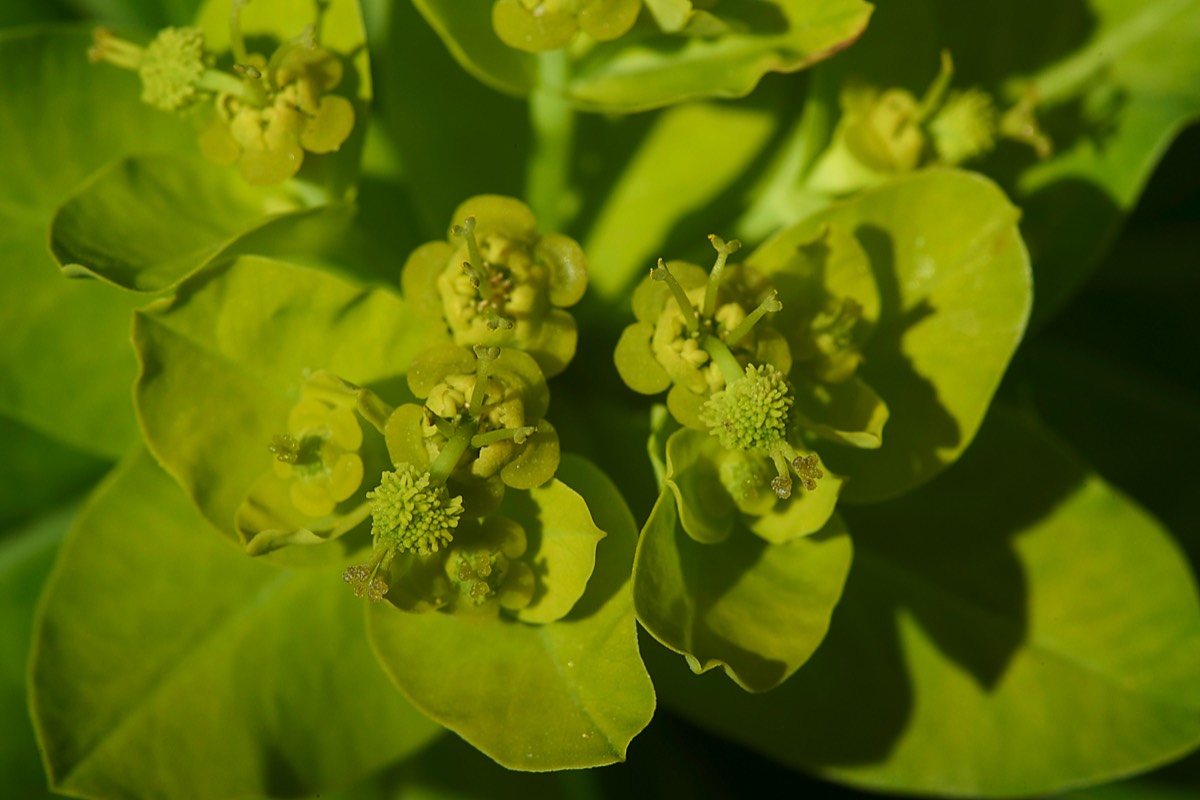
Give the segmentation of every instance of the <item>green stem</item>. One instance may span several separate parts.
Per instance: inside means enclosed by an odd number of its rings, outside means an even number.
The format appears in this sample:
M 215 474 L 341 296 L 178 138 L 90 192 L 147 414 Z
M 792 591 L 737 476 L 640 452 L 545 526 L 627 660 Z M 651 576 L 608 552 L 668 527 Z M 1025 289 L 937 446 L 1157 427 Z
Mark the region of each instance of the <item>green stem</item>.
M 457 465 L 459 461 L 470 445 L 478 426 L 474 420 L 464 420 L 428 469 L 432 484 L 439 485 L 444 484 Z
M 538 54 L 538 82 L 530 98 L 530 116 L 534 137 L 534 145 L 526 175 L 526 195 L 542 230 L 559 230 L 568 209 L 567 199 L 574 134 L 574 111 L 566 98 L 570 67 L 569 55 L 565 49 Z
M 701 344 L 703 348 L 710 356 L 717 365 L 725 381 L 727 387 L 745 377 L 745 371 L 724 342 L 715 336 L 708 335 L 703 337 Z
M 222 71 L 207 68 L 196 82 L 196 88 L 220 94 L 228 94 L 248 104 L 261 107 L 264 100 L 261 90 L 255 91 L 246 81 Z
M 952 78 L 954 69 L 952 60 L 948 50 L 942 50 L 941 55 L 941 64 L 939 72 L 920 103 L 917 114 L 917 122 L 924 122 L 941 105 Z

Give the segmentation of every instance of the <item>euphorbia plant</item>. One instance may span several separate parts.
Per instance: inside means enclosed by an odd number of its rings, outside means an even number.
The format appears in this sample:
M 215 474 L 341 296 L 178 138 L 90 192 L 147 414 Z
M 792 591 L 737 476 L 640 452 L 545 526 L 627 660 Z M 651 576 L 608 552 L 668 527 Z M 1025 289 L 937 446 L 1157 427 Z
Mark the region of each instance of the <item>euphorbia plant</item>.
M 1166 136 L 1196 108 L 1184 77 L 1198 75 L 1190 4 L 1095 4 L 1094 24 L 1029 43 L 1004 22 L 978 27 L 954 3 L 912 0 L 874 10 L 864 2 L 414 0 L 414 4 L 213 0 L 197 10 L 1 34 L 0 134 L 0 231 L 13 263 L 0 409 L 13 495 L 0 495 L 0 518 L 15 531 L 0 542 L 0 588 L 11 589 L 14 648 L 29 649 L 32 725 L 2 739 L 40 746 L 54 790 L 87 797 L 322 796 L 362 779 L 380 796 L 412 790 L 452 751 L 456 773 L 506 787 L 516 771 L 574 770 L 629 759 L 632 772 L 668 765 L 655 705 L 791 769 L 880 791 L 957 796 L 1036 796 L 1150 767 L 1195 747 L 1200 612 L 1191 571 L 1163 527 L 1074 456 L 1030 409 L 1067 363 L 1085 386 L 1089 361 L 1043 361 L 1028 329 L 1035 279 L 1063 291 L 1106 244 L 1038 192 L 1108 192 L 1107 223 L 1132 206 Z M 604 792 L 608 769 L 574 776 Z M 81 506 L 43 516 L 55 502 L 88 494 Z M 70 526 L 52 575 L 43 580 L 54 545 Z M 551 785 L 531 776 L 518 790 L 538 794 Z M 27 769 L 5 785 L 32 787 Z

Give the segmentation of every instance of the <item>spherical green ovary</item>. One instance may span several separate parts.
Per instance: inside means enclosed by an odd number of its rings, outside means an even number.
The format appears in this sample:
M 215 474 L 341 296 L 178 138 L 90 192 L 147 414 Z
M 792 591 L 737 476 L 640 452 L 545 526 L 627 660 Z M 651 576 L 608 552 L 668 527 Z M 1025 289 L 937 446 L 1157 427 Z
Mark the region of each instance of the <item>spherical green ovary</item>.
M 451 541 L 463 509 L 461 497 L 450 498 L 444 485 L 432 485 L 429 474 L 421 472 L 411 465 L 402 464 L 393 472 L 384 472 L 380 486 L 366 495 L 371 504 L 372 528 L 376 549 L 425 555 L 435 553 Z
M 725 449 L 764 453 L 769 453 L 787 440 L 788 425 L 794 401 L 791 388 L 782 372 L 768 364 L 747 366 L 744 377 L 709 398 L 703 408 L 701 417 Z
M 165 28 L 145 49 L 143 61 L 138 71 L 143 84 L 142 100 L 148 104 L 166 111 L 178 110 L 191 102 L 196 96 L 196 84 L 205 71 L 204 56 L 204 34 L 199 28 Z

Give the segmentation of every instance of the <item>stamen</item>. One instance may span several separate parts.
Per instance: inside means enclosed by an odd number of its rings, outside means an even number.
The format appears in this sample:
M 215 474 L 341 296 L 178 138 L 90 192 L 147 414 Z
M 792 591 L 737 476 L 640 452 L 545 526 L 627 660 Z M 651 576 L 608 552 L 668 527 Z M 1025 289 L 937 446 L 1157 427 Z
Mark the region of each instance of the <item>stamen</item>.
M 786 458 L 781 451 L 777 450 L 770 455 L 777 472 L 777 476 L 771 482 L 772 489 L 779 499 L 788 499 L 791 495 L 793 486 L 791 476 L 788 469 L 788 463 Z
M 387 550 L 381 550 L 375 557 L 371 565 L 356 565 L 349 568 L 343 573 L 343 581 L 351 585 L 355 596 L 360 597 L 366 596 L 371 602 L 380 602 L 390 589 L 387 583 L 377 574 L 387 554 Z
M 824 477 L 824 472 L 820 469 L 818 457 L 815 453 L 802 457 L 798 456 L 792 460 L 791 465 L 800 479 L 805 488 L 809 491 L 814 491 L 817 487 L 817 481 Z

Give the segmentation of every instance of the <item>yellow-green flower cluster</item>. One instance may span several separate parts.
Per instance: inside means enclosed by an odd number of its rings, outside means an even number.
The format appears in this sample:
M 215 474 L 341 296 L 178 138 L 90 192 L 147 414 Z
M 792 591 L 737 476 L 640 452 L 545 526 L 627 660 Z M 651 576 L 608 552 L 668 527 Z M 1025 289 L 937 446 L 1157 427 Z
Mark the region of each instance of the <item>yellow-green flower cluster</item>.
M 1041 159 L 1051 155 L 1050 141 L 1040 130 L 1032 112 L 1037 97 L 1029 93 L 1001 115 L 992 96 L 980 89 L 949 90 L 954 68 L 948 52 L 943 52 L 940 72 L 921 99 L 904 88 L 881 89 L 857 83 L 846 84 L 841 95 L 842 116 L 831 145 L 813 170 L 812 185 L 837 193 L 855 191 L 888 175 L 911 171 L 927 163 L 956 165 L 988 155 L 995 147 L 997 139 L 1003 137 L 1029 145 Z
M 358 452 L 363 442 L 362 431 L 352 409 L 352 402 L 343 402 L 336 396 L 309 387 L 298 404 L 290 412 L 287 425 L 287 433 L 275 436 L 268 448 L 275 457 L 274 468 L 277 475 L 290 482 L 289 495 L 294 506 L 307 517 L 319 518 L 332 514 L 337 504 L 348 499 L 357 491 L 363 479 L 363 462 Z
M 259 185 L 279 183 L 298 173 L 307 153 L 322 154 L 336 151 L 347 139 L 355 124 L 355 112 L 350 100 L 331 93 L 343 79 L 343 65 L 338 56 L 318 46 L 311 26 L 297 37 L 279 46 L 269 58 L 246 50 L 237 21 L 241 3 L 235 1 L 231 27 L 234 64 L 232 72 L 216 69 L 216 55 L 207 51 L 203 31 L 195 27 L 165 28 L 145 47 L 120 39 L 104 29 L 97 29 L 89 56 L 94 61 L 103 61 L 138 72 L 143 84 L 142 101 L 165 111 L 190 111 L 200 120 L 199 148 L 210 160 L 223 165 L 237 164 L 245 181 Z
M 456 209 L 447 240 L 427 243 L 414 251 L 405 264 L 401 278 L 406 299 L 432 320 L 444 323 L 453 342 L 461 346 L 485 345 L 520 350 L 531 355 L 548 378 L 562 372 L 575 354 L 578 333 L 574 318 L 566 309 L 579 301 L 587 287 L 587 264 L 581 248 L 573 239 L 556 233 L 539 233 L 534 215 L 527 206 L 514 198 L 482 194 L 463 203 Z

